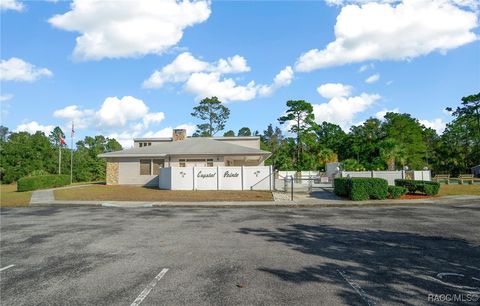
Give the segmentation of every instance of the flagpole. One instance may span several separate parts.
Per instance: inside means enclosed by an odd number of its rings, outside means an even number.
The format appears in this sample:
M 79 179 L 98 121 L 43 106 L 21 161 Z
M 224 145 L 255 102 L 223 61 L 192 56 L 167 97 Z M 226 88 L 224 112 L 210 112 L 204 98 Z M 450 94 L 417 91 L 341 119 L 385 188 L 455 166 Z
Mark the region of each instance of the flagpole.
M 74 128 L 74 124 L 72 120 L 71 140 L 71 155 L 70 172 L 70 184 L 74 183 L 73 182 L 73 146 Z
M 58 173 L 61 174 L 61 144 L 60 142 L 59 149 L 59 163 L 58 168 L 59 166 L 58 170 Z

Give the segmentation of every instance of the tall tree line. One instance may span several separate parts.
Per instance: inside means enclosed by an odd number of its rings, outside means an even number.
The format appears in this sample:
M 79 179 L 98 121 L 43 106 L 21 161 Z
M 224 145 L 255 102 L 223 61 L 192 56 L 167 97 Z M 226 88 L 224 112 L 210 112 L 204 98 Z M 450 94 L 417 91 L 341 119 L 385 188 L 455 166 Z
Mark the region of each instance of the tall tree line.
M 58 173 L 58 154 L 59 146 L 62 151 L 62 158 L 60 168 L 62 174 L 70 174 L 70 167 L 71 149 L 62 146 L 57 137 L 54 137 L 54 133 L 61 133 L 63 138 L 63 132 L 58 126 L 48 138 L 44 133 L 39 131 L 34 134 L 30 134 L 26 132 L 9 132 L 7 127 L 0 126 L 0 178 L 2 183 L 10 183 L 16 181 L 22 177 L 32 175 L 38 175 L 50 173 Z M 106 138 L 100 135 L 93 137 L 88 136 L 76 143 L 76 149 L 73 153 L 73 159 L 74 163 L 73 172 L 73 177 L 74 181 L 101 181 L 105 179 L 105 161 L 97 157 L 99 154 L 123 149 L 115 139 Z
M 449 173 L 453 175 L 469 172 L 471 167 L 480 165 L 480 93 L 462 97 L 460 105 L 446 109 L 451 112 L 453 119 L 440 136 L 434 130 L 426 127 L 409 114 L 387 113 L 382 120 L 370 118 L 359 125 L 353 126 L 346 132 L 338 125 L 327 122 L 316 123 L 312 105 L 304 100 L 291 100 L 286 103 L 287 109 L 286 114 L 277 119 L 280 126 L 269 124 L 263 132 L 256 131 L 252 132 L 249 127 L 243 127 L 237 132 L 238 136 L 260 136 L 261 148 L 272 152 L 272 156 L 266 161 L 266 165 L 272 165 L 279 170 L 308 170 L 323 169 L 328 162 L 341 161 L 345 170 L 391 170 L 404 168 L 417 169 L 430 168 L 436 173 Z M 10 132 L 7 127 L 0 126 L 0 178 L 2 183 L 11 183 L 24 176 L 58 172 L 58 150 L 60 145 L 64 155 L 60 166 L 62 174 L 70 174 L 70 149 L 63 147 L 57 135 L 65 136 L 59 127 L 55 128 L 55 133 L 47 137 L 44 133 Z M 98 158 L 99 154 L 123 149 L 117 140 L 98 135 L 93 137 L 88 136 L 76 143 L 76 149 L 73 153 L 74 164 L 73 173 L 74 181 L 96 181 L 105 179 L 105 160 Z M 203 99 L 194 109 L 192 116 L 202 121 L 198 126 L 195 136 L 211 137 L 224 130 L 230 114 L 229 109 L 215 97 Z M 235 136 L 235 131 L 229 130 L 223 136 Z M 290 135 L 285 135 L 283 131 L 288 131 Z
M 445 131 L 439 136 L 436 131 L 421 124 L 419 120 L 406 113 L 387 113 L 382 119 L 370 118 L 359 125 L 352 126 L 349 131 L 345 131 L 338 125 L 327 122 L 316 123 L 312 105 L 304 100 L 291 100 L 286 102 L 287 109 L 285 115 L 278 118 L 278 122 L 283 128 L 270 124 L 262 133 L 251 133 L 249 128 L 245 127 L 238 132 L 237 136 L 259 135 L 261 139 L 261 148 L 270 151 L 273 155 L 265 162 L 280 170 L 302 170 L 323 169 L 328 162 L 341 161 L 345 170 L 391 170 L 408 168 L 418 170 L 428 168 L 437 173 L 449 173 L 453 175 L 469 172 L 472 167 L 480 164 L 480 93 L 461 98 L 461 106 L 448 108 L 454 118 L 446 127 Z M 212 136 L 223 130 L 228 120 L 230 112 L 216 97 L 203 99 L 191 115 L 204 121 L 198 125 L 197 136 Z M 235 131 L 229 130 L 223 136 L 235 136 Z M 282 131 L 288 131 L 290 136 L 286 136 Z

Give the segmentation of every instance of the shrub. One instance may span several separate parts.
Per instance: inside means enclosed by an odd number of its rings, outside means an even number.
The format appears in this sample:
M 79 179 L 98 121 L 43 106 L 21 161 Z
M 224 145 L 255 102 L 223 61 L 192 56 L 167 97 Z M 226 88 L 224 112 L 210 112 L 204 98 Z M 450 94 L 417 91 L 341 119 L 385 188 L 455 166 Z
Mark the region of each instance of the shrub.
M 17 191 L 29 191 L 38 189 L 51 188 L 65 186 L 70 184 L 70 175 L 43 175 L 41 176 L 37 176 L 23 177 L 17 181 Z
M 39 176 L 50 175 L 50 173 L 42 169 L 38 170 L 35 170 L 28 174 L 30 175 L 27 176 Z
M 337 196 L 341 196 L 345 197 L 349 196 L 349 178 L 335 178 L 334 181 L 334 192 Z
M 407 189 L 409 193 L 413 193 L 417 192 L 417 191 L 425 194 L 431 196 L 438 194 L 440 187 L 440 183 L 436 182 L 416 180 L 396 179 L 395 181 L 395 185 L 403 187 Z
M 396 199 L 407 193 L 407 189 L 403 187 L 399 186 L 388 186 L 388 198 L 392 199 Z
M 388 184 L 387 180 L 379 178 L 351 178 L 349 181 L 349 198 L 355 201 L 359 201 L 371 199 L 386 199 L 388 195 Z

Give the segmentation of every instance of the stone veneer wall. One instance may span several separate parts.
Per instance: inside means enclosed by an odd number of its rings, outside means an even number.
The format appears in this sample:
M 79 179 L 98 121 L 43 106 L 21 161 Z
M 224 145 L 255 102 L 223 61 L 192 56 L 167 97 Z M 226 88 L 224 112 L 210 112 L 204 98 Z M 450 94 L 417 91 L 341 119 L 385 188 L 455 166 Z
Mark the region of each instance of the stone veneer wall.
M 107 160 L 106 171 L 106 184 L 109 185 L 114 185 L 118 184 L 119 178 L 119 163 L 112 160 Z

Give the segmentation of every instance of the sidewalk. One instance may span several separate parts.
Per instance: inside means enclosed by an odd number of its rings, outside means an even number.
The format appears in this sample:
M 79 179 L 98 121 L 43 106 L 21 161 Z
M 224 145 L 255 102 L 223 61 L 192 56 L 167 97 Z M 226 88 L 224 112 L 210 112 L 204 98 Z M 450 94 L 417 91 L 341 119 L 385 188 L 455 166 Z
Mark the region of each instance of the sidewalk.
M 290 201 L 288 197 L 284 196 L 274 196 L 275 201 L 265 201 L 235 202 L 231 201 L 225 202 L 217 202 L 213 201 L 205 202 L 156 202 L 134 201 L 75 201 L 55 200 L 53 191 L 56 189 L 50 189 L 46 190 L 38 190 L 33 192 L 30 206 L 35 207 L 70 207 L 74 206 L 111 207 L 234 207 L 238 208 L 253 207 L 263 208 L 276 207 L 349 207 L 372 206 L 398 206 L 421 205 L 437 205 L 480 204 L 480 196 L 449 196 L 436 198 L 405 200 L 385 200 L 353 201 L 337 198 L 311 198 L 300 196 L 295 196 L 294 201 Z

